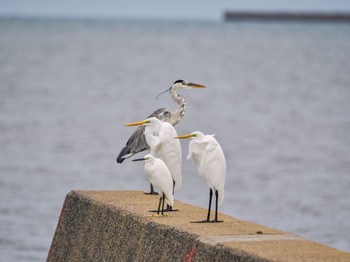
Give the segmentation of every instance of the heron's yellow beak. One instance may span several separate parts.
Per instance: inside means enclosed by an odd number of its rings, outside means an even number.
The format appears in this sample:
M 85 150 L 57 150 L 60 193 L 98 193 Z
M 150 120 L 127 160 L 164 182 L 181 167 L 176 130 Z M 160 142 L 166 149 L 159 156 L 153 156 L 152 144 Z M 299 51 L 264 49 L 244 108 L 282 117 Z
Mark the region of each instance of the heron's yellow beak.
M 149 123 L 149 121 L 147 120 L 142 120 L 144 121 L 140 121 L 129 123 L 130 124 L 125 124 L 125 126 L 138 126 L 143 125 L 147 123 Z
M 197 136 L 194 134 L 186 134 L 184 135 L 177 136 L 174 138 L 179 139 L 186 139 Z
M 194 83 L 188 83 L 187 86 L 189 86 L 191 88 L 206 88 L 206 86 Z

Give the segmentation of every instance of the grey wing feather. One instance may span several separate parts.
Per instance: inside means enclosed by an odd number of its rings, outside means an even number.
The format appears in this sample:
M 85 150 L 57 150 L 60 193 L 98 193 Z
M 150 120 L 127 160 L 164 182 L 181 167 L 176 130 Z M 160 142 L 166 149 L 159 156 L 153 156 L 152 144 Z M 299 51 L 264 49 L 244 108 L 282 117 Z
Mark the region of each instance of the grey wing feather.
M 156 110 L 147 118 L 153 117 L 157 117 L 158 119 L 158 117 L 162 112 L 166 111 L 166 108 L 160 108 Z
M 171 113 L 170 111 L 169 111 L 165 108 L 160 108 L 158 109 L 151 114 L 148 118 L 153 117 L 155 117 L 159 119 L 164 122 L 169 122 L 170 117 Z
M 116 159 L 117 163 L 122 163 L 125 159 L 145 150 L 149 150 L 149 147 L 144 136 L 145 126 L 139 126 L 133 133 L 128 140 L 125 147 L 123 148 Z M 167 112 L 166 108 L 159 108 L 151 114 L 148 118 L 151 117 L 156 117 L 162 120 L 162 121 L 166 121 L 167 116 Z

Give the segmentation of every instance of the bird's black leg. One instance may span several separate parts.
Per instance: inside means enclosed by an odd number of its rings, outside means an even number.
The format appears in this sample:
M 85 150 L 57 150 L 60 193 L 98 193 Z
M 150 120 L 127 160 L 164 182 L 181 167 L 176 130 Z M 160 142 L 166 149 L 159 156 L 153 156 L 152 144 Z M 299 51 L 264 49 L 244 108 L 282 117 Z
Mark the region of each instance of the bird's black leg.
M 161 195 L 160 197 L 158 207 L 157 213 L 159 216 L 160 210 L 162 199 Z
M 218 193 L 219 195 L 218 190 L 215 190 L 216 203 L 215 212 L 215 219 L 211 222 L 221 222 L 223 221 L 219 221 L 218 218 Z
M 218 190 L 215 190 L 216 203 L 215 216 L 215 220 L 213 221 L 217 222 L 218 220 Z
M 168 203 L 167 206 L 166 211 L 169 212 L 173 211 L 172 205 L 171 207 Z M 174 195 L 174 192 L 175 182 L 173 179 L 173 190 L 172 194 Z M 177 211 L 176 209 L 175 211 Z
M 166 211 L 169 212 L 173 211 L 172 205 L 171 207 L 168 203 L 167 206 Z
M 162 197 L 162 208 L 161 215 L 164 215 L 164 205 L 165 199 L 165 195 L 163 192 Z
M 158 193 L 154 191 L 154 188 L 152 184 L 150 182 L 150 192 L 144 192 L 144 194 L 149 195 L 158 195 Z
M 153 195 L 158 195 L 158 194 L 155 190 L 154 192 L 154 188 L 152 184 L 150 182 L 150 193 L 148 194 Z
M 210 188 L 209 200 L 209 204 L 207 218 L 208 223 L 210 221 L 210 217 L 211 205 L 213 193 L 212 189 Z
M 213 193 L 212 189 L 210 187 L 209 198 L 209 205 L 208 210 L 207 219 L 202 221 L 196 221 L 190 223 L 209 223 L 211 222 L 210 219 L 211 205 Z

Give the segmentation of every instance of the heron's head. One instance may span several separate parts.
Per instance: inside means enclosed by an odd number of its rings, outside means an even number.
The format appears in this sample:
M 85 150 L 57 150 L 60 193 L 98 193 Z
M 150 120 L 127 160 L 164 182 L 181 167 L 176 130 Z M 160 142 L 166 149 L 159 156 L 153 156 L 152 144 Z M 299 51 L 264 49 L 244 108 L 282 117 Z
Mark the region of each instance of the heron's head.
M 184 89 L 201 88 L 205 88 L 206 86 L 190 82 L 181 79 L 174 82 L 171 87 L 159 94 L 156 99 L 158 99 L 159 96 L 167 92 L 176 91 Z
M 206 136 L 201 132 L 197 131 L 193 132 L 192 133 L 183 135 L 177 136 L 174 138 L 181 139 L 196 138 L 198 137 L 199 138 Z
M 180 80 L 175 81 L 172 85 L 170 89 L 171 90 L 180 90 L 184 89 L 201 88 L 205 88 L 206 86 L 194 83 L 184 80 L 180 79 Z
M 134 122 L 124 125 L 127 126 L 133 126 L 150 125 L 155 125 L 160 122 L 161 122 L 160 120 L 155 117 L 153 117 L 146 119 L 146 120 Z

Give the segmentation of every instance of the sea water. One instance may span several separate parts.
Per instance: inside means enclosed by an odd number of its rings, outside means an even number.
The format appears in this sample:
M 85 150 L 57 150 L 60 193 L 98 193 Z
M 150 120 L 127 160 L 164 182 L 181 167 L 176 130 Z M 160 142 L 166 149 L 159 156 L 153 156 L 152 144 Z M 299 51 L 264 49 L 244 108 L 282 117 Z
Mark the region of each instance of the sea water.
M 350 82 L 350 25 L 338 23 L 255 23 L 140 21 L 43 19 L 13 19 L 0 19 L 0 253 L 3 261 L 44 261 L 47 255 L 65 196 L 70 190 L 148 190 L 148 183 L 142 164 L 127 160 L 121 165 L 114 160 L 134 129 L 123 124 L 144 119 L 157 108 L 164 107 L 174 110 L 176 106 L 167 93 L 154 99 L 177 79 L 184 79 L 206 85 L 206 89 L 184 90 L 180 93 L 187 99 L 186 115 L 176 127 L 178 135 L 198 130 L 210 134 L 215 134 L 225 153 L 227 164 L 225 199 L 220 211 L 241 219 L 263 224 L 344 250 L 350 251 Z M 183 153 L 183 184 L 180 192 L 175 193 L 176 199 L 206 208 L 209 195 L 208 185 L 198 177 L 196 169 L 186 158 L 189 141 L 181 141 Z

